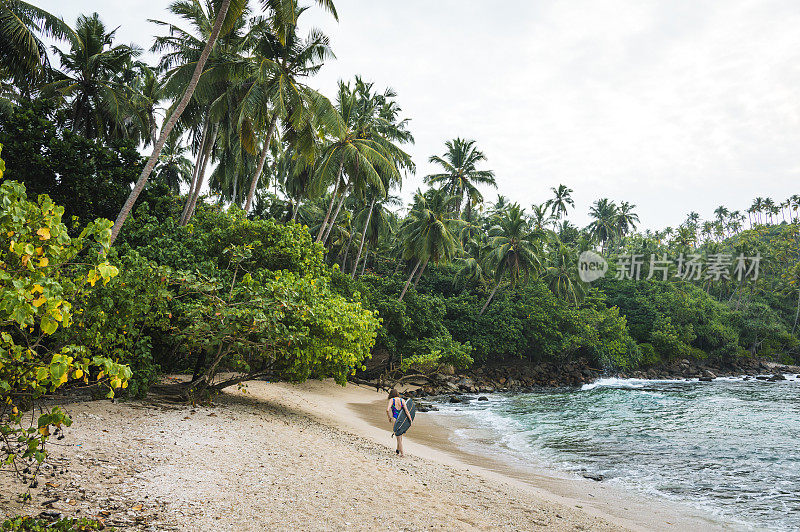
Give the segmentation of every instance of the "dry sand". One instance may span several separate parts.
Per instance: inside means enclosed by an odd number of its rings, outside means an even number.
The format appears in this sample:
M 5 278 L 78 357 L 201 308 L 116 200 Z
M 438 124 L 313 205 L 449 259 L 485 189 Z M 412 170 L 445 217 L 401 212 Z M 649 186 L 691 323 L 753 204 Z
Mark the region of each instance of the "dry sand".
M 330 381 L 299 385 L 259 383 L 249 382 L 245 393 L 231 387 L 210 406 L 193 407 L 154 401 L 108 402 L 79 402 L 64 405 L 75 421 L 64 439 L 49 447 L 54 467 L 45 468 L 30 503 L 21 508 L 15 496 L 26 488 L 5 474 L 0 485 L 0 509 L 6 514 L 48 511 L 80 516 L 99 516 L 116 527 L 147 530 L 573 530 L 692 530 L 724 528 L 687 509 L 631 496 L 598 483 L 543 471 L 516 471 L 488 458 L 463 454 L 452 445 L 448 429 L 435 421 L 436 417 L 420 412 L 406 440 L 407 458 L 396 457 L 385 414 L 385 395 L 361 386 L 338 387 Z

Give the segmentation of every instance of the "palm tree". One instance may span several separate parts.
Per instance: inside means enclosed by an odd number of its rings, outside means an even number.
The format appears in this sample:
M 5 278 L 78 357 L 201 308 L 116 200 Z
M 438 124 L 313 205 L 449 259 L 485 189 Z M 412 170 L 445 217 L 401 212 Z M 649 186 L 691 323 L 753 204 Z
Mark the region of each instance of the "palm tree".
M 552 215 L 550 212 L 548 203 L 544 203 L 539 205 L 535 204 L 532 205 L 532 223 L 535 230 L 541 233 L 545 232 L 546 228 L 553 219 Z
M 374 190 L 371 191 L 369 204 L 363 208 L 355 218 L 355 224 L 362 226 L 361 238 L 358 250 L 352 271 L 352 277 L 355 278 L 361 255 L 366 243 L 368 253 L 370 248 L 376 248 L 380 237 L 390 234 L 391 230 L 391 214 L 387 207 L 390 206 L 398 206 L 402 203 L 398 197 L 389 195 L 381 196 L 374 195 Z M 367 262 L 365 256 L 364 265 Z
M 241 15 L 228 24 L 209 54 L 204 70 L 197 82 L 197 88 L 175 128 L 181 132 L 188 131 L 193 139 L 191 144 L 195 159 L 193 175 L 180 221 L 181 226 L 187 224 L 192 216 L 205 180 L 205 172 L 212 157 L 218 164 L 211 178 L 211 189 L 220 193 L 220 197 L 231 200 L 238 195 L 235 191 L 241 171 L 245 170 L 251 156 L 243 146 L 253 144 L 252 128 L 245 135 L 236 114 L 241 96 L 233 89 L 241 75 L 242 54 L 247 55 L 245 20 L 246 10 Z M 168 97 L 178 100 L 194 76 L 196 63 L 202 55 L 215 23 L 215 2 L 202 3 L 189 0 L 176 0 L 169 5 L 168 10 L 172 15 L 182 18 L 188 25 L 189 30 L 164 21 L 150 21 L 165 28 L 168 34 L 157 37 L 151 51 L 160 54 L 159 69 L 165 73 L 162 91 Z
M 172 194 L 176 195 L 180 193 L 180 183 L 187 183 L 191 180 L 192 172 L 192 163 L 185 155 L 187 147 L 181 143 L 181 139 L 171 136 L 167 141 L 159 157 L 159 160 L 154 170 L 154 175 L 153 180 L 164 184 L 168 186 Z
M 484 233 L 480 233 L 474 238 L 469 239 L 463 247 L 464 251 L 464 256 L 457 259 L 457 263 L 459 268 L 454 277 L 454 285 L 459 286 L 459 284 L 465 281 L 473 281 L 479 283 L 484 283 L 490 279 L 489 265 L 487 263 L 488 238 Z
M 517 204 L 512 204 L 509 209 L 498 217 L 496 225 L 489 230 L 489 252 L 488 260 L 495 272 L 495 285 L 480 312 L 480 315 L 486 310 L 503 278 L 508 276 L 512 289 L 523 275 L 527 279 L 531 273 L 538 273 L 542 266 L 540 258 L 541 251 L 538 247 L 538 240 L 524 215 L 524 210 Z
M 798 220 L 797 214 L 800 207 L 800 195 L 796 194 L 790 197 L 790 206 L 791 210 L 794 214 L 794 216 L 790 215 L 790 219 L 793 223 Z
M 434 185 L 439 183 L 447 193 L 456 197 L 454 211 L 460 216 L 462 203 L 466 194 L 467 198 L 476 198 L 481 197 L 477 185 L 488 185 L 497 187 L 493 171 L 489 170 L 477 170 L 476 165 L 481 162 L 486 160 L 484 153 L 478 150 L 474 140 L 456 138 L 445 142 L 448 151 L 442 156 L 431 156 L 428 161 L 442 167 L 443 173 L 427 175 L 424 182 Z
M 229 29 L 232 25 L 232 20 L 236 20 L 245 11 L 247 0 L 222 0 L 216 15 L 214 25 L 201 54 L 197 61 L 192 77 L 181 98 L 176 105 L 162 128 L 161 133 L 134 187 L 118 215 L 113 227 L 109 245 L 113 244 L 139 195 L 144 188 L 166 141 L 191 99 L 212 49 L 226 21 Z M 235 9 L 228 10 L 233 2 Z
M 566 216 L 569 207 L 574 207 L 574 201 L 570 194 L 574 191 L 561 183 L 558 188 L 552 187 L 551 190 L 555 197 L 550 201 L 551 211 L 556 220 L 559 220 L 562 216 Z
M 757 223 L 761 225 L 761 219 L 760 215 L 764 208 L 764 199 L 760 197 L 756 197 L 751 207 L 752 211 L 757 214 Z
M 763 200 L 762 207 L 764 211 L 768 218 L 768 223 L 771 224 L 772 222 L 772 217 L 776 209 L 774 201 L 768 197 Z
M 413 139 L 405 129 L 405 121 L 390 123 L 382 116 L 383 110 L 394 93 L 390 91 L 378 96 L 372 92 L 372 85 L 356 77 L 355 84 L 339 82 L 339 91 L 335 108 L 337 119 L 335 127 L 328 125 L 327 129 L 331 132 L 331 140 L 323 150 L 316 167 L 311 186 L 312 191 L 318 193 L 332 185 L 334 192 L 324 219 L 315 240 L 324 244 L 330 235 L 346 197 L 353 191 L 360 194 L 368 187 L 373 187 L 379 195 L 387 193 L 385 183 L 401 183 L 401 170 L 413 169 L 412 158 L 397 145 Z M 338 196 L 339 201 L 334 212 L 334 203 Z
M 319 71 L 325 59 L 334 57 L 329 45 L 329 38 L 315 29 L 305 39 L 297 35 L 297 21 L 306 8 L 296 8 L 289 14 L 278 11 L 270 20 L 270 24 L 259 36 L 254 49 L 254 56 L 246 62 L 251 70 L 243 84 L 246 91 L 241 103 L 241 120 L 247 118 L 253 121 L 255 130 L 266 130 L 255 171 L 251 180 L 244 207 L 245 212 L 249 211 L 261 176 L 274 132 L 279 120 L 288 122 L 294 130 L 300 130 L 307 126 L 315 106 L 329 104 L 319 93 L 301 82 L 301 80 Z
M 601 243 L 603 253 L 605 252 L 607 242 L 611 240 L 617 233 L 619 227 L 618 220 L 618 208 L 614 202 L 606 198 L 601 198 L 594 203 L 590 209 L 589 215 L 594 219 L 589 225 L 587 229 L 595 240 Z
M 548 265 L 544 270 L 543 277 L 551 291 L 558 297 L 572 304 L 577 307 L 579 303 L 584 297 L 586 290 L 585 284 L 580 279 L 578 271 L 578 258 L 574 250 L 558 241 L 550 253 Z
M 0 70 L 6 73 L 13 81 L 15 86 L 22 87 L 24 92 L 29 92 L 31 85 L 50 76 L 50 64 L 45 44 L 41 41 L 41 37 L 49 37 L 59 39 L 65 39 L 74 34 L 71 28 L 61 19 L 38 7 L 20 0 L 1 0 L 0 5 Z
M 639 222 L 639 216 L 632 211 L 637 206 L 624 201 L 620 205 L 617 211 L 616 222 L 616 233 L 619 237 L 623 237 L 631 231 L 635 230 L 636 226 Z
M 458 238 L 459 228 L 463 223 L 456 215 L 452 205 L 457 202 L 457 198 L 441 190 L 432 189 L 424 194 L 418 191 L 415 197 L 415 201 L 400 231 L 404 247 L 403 259 L 408 260 L 416 260 L 415 265 L 399 296 L 398 302 L 402 300 L 408 289 L 411 282 L 421 265 L 417 279 L 421 278 L 429 261 L 433 260 L 434 264 L 447 263 L 455 257 L 460 247 Z
M 71 49 L 67 53 L 55 47 L 54 52 L 60 61 L 62 70 L 54 81 L 43 88 L 44 95 L 58 95 L 66 101 L 68 112 L 66 124 L 69 128 L 87 138 L 151 138 L 150 124 L 143 121 L 136 108 L 137 95 L 133 89 L 137 71 L 146 70 L 146 65 L 134 62 L 134 58 L 141 54 L 141 50 L 131 45 L 113 45 L 115 30 L 108 32 L 97 12 L 90 16 L 79 16 L 74 33 L 66 34 Z M 128 125 L 131 121 L 134 125 L 134 132 L 130 131 Z

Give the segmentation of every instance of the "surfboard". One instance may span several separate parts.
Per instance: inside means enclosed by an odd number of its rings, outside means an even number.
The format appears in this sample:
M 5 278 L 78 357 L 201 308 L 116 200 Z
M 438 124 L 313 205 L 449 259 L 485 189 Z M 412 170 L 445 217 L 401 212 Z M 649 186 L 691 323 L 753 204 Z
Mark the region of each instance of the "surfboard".
M 406 406 L 412 419 L 409 420 L 404 409 L 401 409 L 395 422 L 393 428 L 394 434 L 397 436 L 403 435 L 411 425 L 416 413 L 416 407 L 412 399 L 410 398 L 406 400 Z

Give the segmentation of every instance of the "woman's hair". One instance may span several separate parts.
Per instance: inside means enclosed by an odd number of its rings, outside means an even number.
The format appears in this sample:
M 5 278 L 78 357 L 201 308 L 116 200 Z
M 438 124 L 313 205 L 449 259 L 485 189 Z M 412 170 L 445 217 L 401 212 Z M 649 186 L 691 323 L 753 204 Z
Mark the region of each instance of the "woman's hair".
M 392 398 L 399 397 L 400 394 L 399 393 L 397 390 L 393 388 L 389 393 L 389 398 Z

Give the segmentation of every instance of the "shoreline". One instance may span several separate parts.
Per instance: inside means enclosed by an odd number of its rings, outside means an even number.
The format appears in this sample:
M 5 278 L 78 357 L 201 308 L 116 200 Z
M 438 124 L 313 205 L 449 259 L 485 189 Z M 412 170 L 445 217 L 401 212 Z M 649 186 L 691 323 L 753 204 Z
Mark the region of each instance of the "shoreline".
M 471 474 L 488 480 L 510 484 L 516 489 L 522 489 L 547 502 L 577 509 L 593 517 L 611 522 L 630 530 L 737 530 L 739 525 L 718 520 L 688 505 L 635 493 L 626 489 L 579 477 L 538 464 L 528 464 L 523 470 L 497 457 L 471 452 L 454 444 L 451 438 L 458 427 L 444 422 L 432 412 L 418 412 L 414 423 L 404 439 L 406 453 L 449 466 L 461 468 Z M 368 386 L 348 384 L 341 395 L 348 395 L 350 400 L 333 416 L 322 415 L 317 408 L 310 413 L 324 423 L 335 423 L 344 410 L 352 416 L 340 426 L 360 436 L 370 437 L 377 443 L 394 448 L 385 416 L 386 394 Z M 307 401 L 310 394 L 316 401 L 324 398 L 326 383 L 310 381 L 300 385 Z M 294 385 L 274 384 L 289 394 Z
M 49 512 L 74 517 L 101 516 L 108 525 L 134 530 L 372 530 L 385 528 L 411 530 L 703 530 L 735 529 L 730 525 L 711 520 L 680 506 L 625 493 L 594 481 L 570 478 L 547 469 L 524 471 L 458 449 L 450 442 L 451 428 L 435 421 L 435 417 L 420 412 L 405 441 L 407 457 L 396 457 L 385 414 L 385 394 L 357 385 L 339 386 L 330 381 L 309 381 L 299 385 L 250 381 L 245 390 L 229 388 L 209 405 L 195 406 L 150 399 L 126 402 L 57 400 L 76 420 L 62 441 L 50 447 L 53 466 L 43 470 L 30 504 L 21 507 L 14 496 L 26 488 L 5 474 L 0 480 L 0 509 L 4 514 Z

